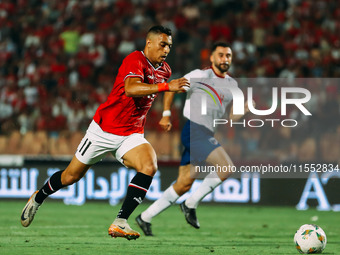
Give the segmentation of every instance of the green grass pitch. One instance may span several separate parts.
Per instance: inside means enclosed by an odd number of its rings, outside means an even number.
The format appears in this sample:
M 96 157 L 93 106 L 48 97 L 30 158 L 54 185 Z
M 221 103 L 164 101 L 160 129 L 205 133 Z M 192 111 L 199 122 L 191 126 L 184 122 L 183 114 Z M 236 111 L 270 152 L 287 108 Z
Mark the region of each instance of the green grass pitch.
M 142 234 L 139 239 L 130 241 L 118 238 L 114 239 L 107 235 L 107 230 L 116 215 L 120 206 L 113 207 L 105 203 L 87 203 L 83 206 L 67 206 L 62 203 L 49 200 L 40 208 L 32 225 L 28 228 L 23 228 L 19 221 L 21 211 L 26 202 L 22 201 L 1 201 L 0 202 L 0 255 L 49 254 L 83 254 L 134 254 L 151 255 L 166 254 L 186 255 L 195 254 L 262 254 L 299 254 L 293 245 L 293 236 L 300 225 L 307 223 L 314 223 L 320 226 L 325 230 L 328 242 L 323 254 L 340 254 L 340 212 L 322 212 L 312 209 L 305 211 L 299 211 L 291 207 L 268 207 L 201 204 L 197 212 L 201 226 L 199 230 L 193 228 L 186 223 L 178 205 L 171 207 L 153 220 L 153 227 L 154 237 L 146 237 Z M 131 227 L 139 231 L 134 218 L 149 205 L 144 203 L 138 207 L 129 220 Z M 315 216 L 319 216 L 317 222 L 310 219 Z

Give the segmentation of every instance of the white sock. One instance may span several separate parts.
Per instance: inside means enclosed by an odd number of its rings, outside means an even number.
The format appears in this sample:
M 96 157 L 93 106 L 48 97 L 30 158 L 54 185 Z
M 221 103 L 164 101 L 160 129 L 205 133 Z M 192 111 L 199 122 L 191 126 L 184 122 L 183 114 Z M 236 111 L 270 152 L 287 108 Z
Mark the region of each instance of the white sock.
M 150 223 L 153 217 L 154 217 L 169 207 L 174 203 L 176 202 L 179 197 L 179 196 L 174 189 L 172 185 L 170 187 L 165 190 L 161 197 L 157 200 L 144 211 L 141 215 L 142 220 L 147 222 Z
M 216 173 L 210 173 L 209 175 L 205 177 L 205 178 L 201 184 L 195 192 L 185 201 L 185 205 L 189 208 L 194 208 L 196 209 L 201 200 L 207 195 L 213 191 L 216 187 L 222 183 L 221 179 L 218 177 Z

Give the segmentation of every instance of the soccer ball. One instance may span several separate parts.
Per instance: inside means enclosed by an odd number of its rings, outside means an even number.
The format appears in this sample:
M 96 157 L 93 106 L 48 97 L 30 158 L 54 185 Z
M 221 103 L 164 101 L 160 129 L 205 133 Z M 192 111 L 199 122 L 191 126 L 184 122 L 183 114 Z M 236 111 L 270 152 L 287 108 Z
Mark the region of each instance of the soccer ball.
M 312 224 L 303 224 L 296 232 L 294 238 L 294 242 L 296 246 L 296 249 L 301 253 L 306 254 L 310 254 L 321 253 L 324 249 L 326 245 L 327 240 L 325 232 L 319 226 Z

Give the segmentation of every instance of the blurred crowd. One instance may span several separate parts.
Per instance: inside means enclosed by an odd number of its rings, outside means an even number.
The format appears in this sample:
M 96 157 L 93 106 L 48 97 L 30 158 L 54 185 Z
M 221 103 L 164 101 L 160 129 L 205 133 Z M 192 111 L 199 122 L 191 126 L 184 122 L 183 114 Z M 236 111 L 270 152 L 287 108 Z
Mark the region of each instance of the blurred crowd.
M 146 31 L 153 25 L 161 24 L 173 30 L 173 48 L 167 59 L 173 72 L 172 78 L 177 78 L 194 69 L 209 65 L 209 49 L 212 43 L 219 40 L 230 42 L 233 50 L 233 64 L 229 74 L 237 78 L 250 78 L 259 77 L 292 79 L 297 78 L 340 78 L 340 2 L 336 0 L 171 0 L 164 1 L 134 0 L 0 0 L 0 154 L 57 155 L 72 155 L 99 104 L 104 102 L 111 89 L 122 59 L 132 51 L 144 49 Z M 281 161 L 290 160 L 319 160 L 334 161 L 340 158 L 340 128 L 339 124 L 340 106 L 339 86 L 336 81 L 328 83 L 314 83 L 306 86 L 313 94 L 308 106 L 313 117 L 298 116 L 300 112 L 292 111 L 291 116 L 301 119 L 297 128 L 229 128 L 218 133 L 223 145 L 235 160 L 269 158 Z M 161 132 L 157 124 L 162 110 L 160 96 L 149 113 L 145 135 L 154 146 L 159 156 L 168 159 L 178 159 L 180 155 L 180 129 L 183 123 L 181 112 L 184 96 L 179 94 L 175 99 L 173 110 L 174 130 L 167 134 Z M 271 104 L 271 90 L 266 86 L 258 86 L 256 90 L 256 104 L 267 110 Z M 246 85 L 241 85 L 242 89 L 246 90 Z

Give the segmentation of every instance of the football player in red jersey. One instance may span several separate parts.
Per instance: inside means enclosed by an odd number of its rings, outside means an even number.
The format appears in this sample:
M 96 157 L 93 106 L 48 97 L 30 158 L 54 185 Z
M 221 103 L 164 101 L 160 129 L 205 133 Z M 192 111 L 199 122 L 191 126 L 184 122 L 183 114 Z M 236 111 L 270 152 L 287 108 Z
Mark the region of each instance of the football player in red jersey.
M 98 107 L 93 119 L 72 160 L 65 170 L 54 173 L 41 189 L 35 192 L 28 201 L 21 214 L 21 223 L 25 228 L 30 225 L 39 207 L 47 197 L 62 188 L 72 184 L 80 180 L 91 166 L 105 157 L 106 153 L 110 152 L 125 166 L 136 169 L 137 173 L 129 184 L 126 197 L 116 218 L 109 228 L 109 234 L 113 237 L 124 237 L 129 240 L 138 238 L 140 234 L 130 228 L 127 222 L 128 217 L 143 200 L 157 170 L 157 161 L 156 154 L 153 148 L 144 137 L 144 126 L 147 113 L 158 92 L 166 91 L 183 92 L 190 86 L 188 80 L 184 78 L 176 79 L 167 83 L 172 71 L 165 60 L 170 51 L 172 44 L 171 30 L 162 26 L 154 26 L 148 31 L 144 51 L 134 51 L 126 57 L 120 67 L 112 90 L 106 101 Z

